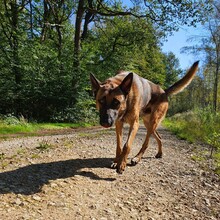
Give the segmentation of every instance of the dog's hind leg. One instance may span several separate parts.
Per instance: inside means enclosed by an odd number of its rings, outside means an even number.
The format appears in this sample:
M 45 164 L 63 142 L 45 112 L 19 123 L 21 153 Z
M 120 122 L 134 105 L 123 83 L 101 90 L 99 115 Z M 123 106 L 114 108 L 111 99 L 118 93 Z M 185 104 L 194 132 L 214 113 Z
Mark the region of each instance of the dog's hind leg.
M 157 142 L 158 146 L 158 152 L 155 157 L 158 158 L 162 158 L 162 144 L 161 137 L 157 131 L 155 130 L 153 134 L 153 135 L 155 138 Z
M 156 158 L 161 158 L 162 156 L 162 145 L 161 138 L 159 134 L 156 130 L 158 125 L 161 121 L 163 118 L 165 114 L 167 109 L 167 105 L 166 104 L 164 105 L 159 105 L 155 107 L 156 110 L 151 114 L 153 115 L 145 115 L 145 117 L 143 117 L 144 124 L 147 129 L 147 134 L 144 142 L 138 154 L 131 160 L 131 164 L 134 165 L 136 165 L 141 159 L 144 153 L 148 147 L 149 141 L 151 134 L 154 136 L 157 142 L 158 146 L 158 152 L 156 156 Z
M 144 153 L 148 147 L 150 136 L 152 133 L 149 132 L 148 131 L 144 142 L 142 146 L 142 147 L 137 155 L 131 160 L 131 164 L 134 165 L 135 165 L 140 162 L 141 159 Z
M 140 162 L 141 159 L 144 153 L 148 147 L 149 141 L 151 134 L 154 136 L 157 142 L 158 146 L 158 152 L 155 157 L 158 158 L 162 158 L 162 145 L 161 138 L 157 131 L 153 130 L 151 129 L 153 128 L 149 129 L 148 129 L 146 137 L 141 149 L 140 150 L 138 154 L 131 160 L 131 164 L 134 165 L 135 165 Z
M 151 135 L 154 131 L 154 126 L 156 129 L 156 123 L 155 119 L 152 123 L 152 115 L 148 114 L 147 114 L 143 117 L 143 121 L 145 126 L 147 130 L 147 132 L 145 140 L 142 146 L 142 147 L 137 155 L 131 160 L 131 164 L 134 165 L 135 165 L 140 162 L 141 159 L 144 153 L 148 147 L 149 141 Z
M 162 139 L 160 135 L 156 129 L 155 131 L 156 133 L 159 138 Z

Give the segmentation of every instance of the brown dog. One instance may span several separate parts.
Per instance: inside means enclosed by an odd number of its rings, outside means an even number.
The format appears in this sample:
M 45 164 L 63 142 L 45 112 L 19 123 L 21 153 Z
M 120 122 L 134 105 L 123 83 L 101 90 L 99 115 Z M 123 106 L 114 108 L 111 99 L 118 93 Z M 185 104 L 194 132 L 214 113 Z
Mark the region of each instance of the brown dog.
M 156 130 L 159 124 L 165 116 L 168 109 L 168 95 L 176 94 L 183 90 L 188 85 L 189 85 L 197 71 L 199 62 L 198 61 L 194 63 L 185 76 L 169 88 L 164 90 L 159 86 L 141 77 L 134 73 L 125 72 L 121 72 L 114 77 L 107 79 L 104 83 L 100 83 L 91 73 L 90 78 L 92 87 L 96 100 L 96 106 L 100 114 L 100 124 L 104 127 L 110 127 L 115 123 L 116 128 L 117 142 L 116 157 L 111 167 L 116 168 L 118 173 L 122 173 L 126 167 L 127 159 L 133 141 L 137 132 L 139 125 L 139 117 L 142 117 L 147 130 L 146 138 L 139 152 L 131 161 L 132 165 L 138 164 L 148 146 L 150 136 L 153 135 L 157 142 L 158 146 L 158 153 L 156 154 L 156 158 L 162 158 L 162 144 L 160 136 Z M 124 123 L 128 123 L 130 126 L 128 137 L 122 149 L 122 131 Z

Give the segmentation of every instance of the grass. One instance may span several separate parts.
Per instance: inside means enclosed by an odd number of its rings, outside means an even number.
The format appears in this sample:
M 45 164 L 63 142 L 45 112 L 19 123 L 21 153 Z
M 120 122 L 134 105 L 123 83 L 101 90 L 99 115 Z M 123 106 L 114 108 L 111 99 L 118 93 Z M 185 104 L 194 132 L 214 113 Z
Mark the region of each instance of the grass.
M 171 117 L 164 120 L 163 125 L 166 127 L 180 138 L 188 141 L 193 143 L 200 142 L 207 144 L 209 147 L 209 157 L 213 158 L 215 163 L 216 171 L 220 175 L 220 113 L 213 114 L 208 108 L 203 110 L 196 110 L 193 112 L 189 112 L 175 115 Z M 194 156 L 194 160 L 196 159 L 201 160 L 201 156 L 198 157 Z M 203 156 L 205 157 L 205 153 Z M 206 155 L 207 157 L 207 152 Z
M 11 116 L 0 120 L 0 136 L 8 135 L 13 134 L 20 134 L 18 133 L 33 135 L 38 132 L 43 131 L 63 129 L 73 128 L 86 127 L 92 126 L 92 124 L 86 123 L 29 123 L 23 118 L 16 118 L 13 116 Z
M 213 145 L 211 144 L 217 145 L 214 147 L 218 148 L 218 141 L 220 137 L 220 114 L 216 114 L 216 115 L 211 112 L 207 111 L 198 110 L 194 112 L 188 112 L 180 114 L 177 114 L 169 118 L 165 119 L 163 124 L 179 137 L 183 139 L 185 139 L 191 142 L 193 142 L 200 141 L 209 144 Z
M 0 160 L 3 160 L 5 158 L 5 154 L 3 153 L 1 153 L 0 156 Z
M 110 129 L 102 130 L 98 132 L 94 133 L 90 133 L 86 132 L 88 133 L 83 132 L 79 133 L 80 138 L 81 137 L 94 138 L 92 137 L 96 138 L 100 136 L 106 135 L 111 133 L 112 129 L 111 127 Z
M 92 124 L 86 123 L 41 123 L 39 124 L 34 124 L 36 125 L 40 128 L 38 129 L 55 129 L 70 128 L 88 127 L 92 126 Z
M 41 152 L 46 151 L 47 151 L 52 148 L 53 148 L 53 145 L 52 145 L 46 141 L 43 141 L 38 144 L 40 145 L 35 148 L 41 151 Z

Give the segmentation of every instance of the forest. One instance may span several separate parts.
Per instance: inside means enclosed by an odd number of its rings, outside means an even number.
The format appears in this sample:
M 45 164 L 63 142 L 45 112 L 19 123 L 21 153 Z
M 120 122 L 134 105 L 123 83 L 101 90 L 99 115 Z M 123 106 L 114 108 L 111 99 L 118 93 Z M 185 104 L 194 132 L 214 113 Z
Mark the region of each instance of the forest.
M 93 72 L 101 81 L 113 75 L 119 70 L 127 70 L 132 71 L 166 88 L 178 80 L 187 71 L 180 68 L 179 60 L 172 52 L 163 54 L 162 46 L 167 37 L 176 31 L 182 26 L 191 26 L 202 25 L 207 34 L 198 38 L 193 46 L 182 48 L 187 53 L 202 54 L 203 59 L 199 69 L 199 73 L 187 89 L 170 100 L 170 109 L 167 116 L 175 116 L 175 123 L 170 124 L 177 124 L 178 119 L 186 126 L 185 133 L 190 130 L 188 124 L 194 123 L 196 127 L 204 127 L 205 132 L 211 134 L 206 141 L 219 145 L 220 140 L 219 127 L 220 122 L 219 111 L 220 94 L 219 83 L 220 47 L 220 5 L 218 1 L 206 0 L 164 1 L 129 0 L 131 1 L 105 0 L 0 0 L 0 114 L 2 120 L 10 118 L 20 118 L 30 122 L 53 122 L 74 123 L 81 122 L 92 123 L 97 122 L 97 115 L 89 81 L 89 74 Z M 183 119 L 178 118 L 180 112 Z M 200 134 L 199 139 L 204 135 Z
M 16 117 L 23 117 L 29 121 L 46 122 L 66 122 L 89 121 L 95 118 L 94 102 L 91 95 L 89 80 L 89 73 L 94 73 L 98 78 L 103 79 L 113 75 L 119 70 L 123 69 L 133 71 L 165 88 L 177 80 L 185 70 L 181 70 L 178 58 L 172 53 L 164 54 L 161 48 L 163 40 L 182 25 L 194 26 L 199 23 L 206 25 L 210 34 L 209 39 L 205 39 L 198 45 L 193 48 L 186 48 L 187 51 L 204 53 L 206 58 L 205 66 L 201 67 L 199 75 L 189 89 L 173 100 L 173 104 L 169 113 L 171 115 L 198 107 L 205 107 L 210 106 L 214 111 L 218 112 L 219 94 L 218 80 L 219 76 L 220 33 L 219 28 L 220 17 L 219 8 L 219 3 L 206 0 L 202 1 L 153 1 L 79 0 L 1 0 L 0 8 L 0 112 L 2 116 L 12 115 Z

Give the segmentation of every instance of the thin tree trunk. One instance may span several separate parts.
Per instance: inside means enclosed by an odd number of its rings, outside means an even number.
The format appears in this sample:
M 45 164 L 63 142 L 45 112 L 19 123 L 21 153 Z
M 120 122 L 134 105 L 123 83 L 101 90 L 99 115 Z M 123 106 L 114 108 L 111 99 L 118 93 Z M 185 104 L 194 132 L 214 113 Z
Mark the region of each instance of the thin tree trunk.
M 49 11 L 47 0 L 44 0 L 43 3 L 44 7 L 43 22 L 43 26 L 41 32 L 41 40 L 42 42 L 45 41 L 47 32 L 47 24 L 48 26 L 50 12 Z
M 18 34 L 18 18 L 18 6 L 16 2 L 17 1 L 14 1 L 10 3 L 11 9 L 11 35 L 12 57 L 12 71 L 14 75 L 15 79 L 15 86 L 14 91 L 15 95 L 14 102 L 14 110 L 16 115 L 22 114 L 21 113 L 21 101 L 20 96 L 21 86 L 22 76 L 20 68 L 19 55 L 18 51 L 19 47 Z
M 84 8 L 84 0 L 79 0 L 78 6 L 75 23 L 75 29 L 74 44 L 74 48 L 73 65 L 73 70 L 72 85 L 73 91 L 74 93 L 76 89 L 80 79 L 80 74 L 81 70 L 80 63 L 80 59 L 81 41 L 81 37 L 82 21 L 85 9 Z
M 32 0 L 29 0 L 30 14 L 30 36 L 32 40 L 33 38 L 33 13 Z
M 13 53 L 13 71 L 15 76 L 15 80 L 16 84 L 20 84 L 21 80 L 21 74 L 19 70 L 18 53 L 18 19 L 18 9 L 16 3 L 15 1 L 15 3 L 11 3 L 12 23 L 11 21 L 12 27 L 12 45 Z
M 219 69 L 219 64 L 220 66 L 219 62 L 219 58 L 218 53 L 217 51 L 217 57 L 216 68 L 214 78 L 214 91 L 213 98 L 214 96 L 213 103 L 214 111 L 217 112 L 218 108 L 218 83 L 219 79 L 218 81 Z
M 74 47 L 74 69 L 77 71 L 79 71 L 80 67 L 80 61 L 79 59 L 81 43 L 80 37 L 81 39 L 81 31 L 83 15 L 85 10 L 84 7 L 84 0 L 79 0 L 77 12 L 76 17 L 75 26 L 75 30 Z
M 88 11 L 85 16 L 84 25 L 83 31 L 81 37 L 81 38 L 83 41 L 86 37 L 88 33 L 88 27 L 89 23 L 93 20 L 94 16 L 94 14 L 89 11 Z M 89 8 L 93 9 L 91 8 L 93 8 L 93 3 L 92 5 L 93 0 L 88 0 L 88 4 Z

